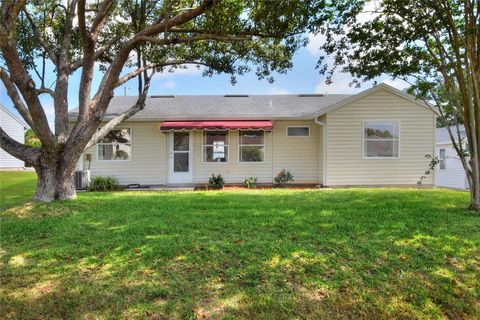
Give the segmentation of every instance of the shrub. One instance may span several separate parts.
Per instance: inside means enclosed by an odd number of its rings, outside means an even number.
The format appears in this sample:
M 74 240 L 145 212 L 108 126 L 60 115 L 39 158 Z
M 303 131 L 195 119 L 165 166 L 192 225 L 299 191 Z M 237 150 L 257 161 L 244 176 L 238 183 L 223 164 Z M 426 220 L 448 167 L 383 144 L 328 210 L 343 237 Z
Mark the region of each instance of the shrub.
M 97 176 L 92 179 L 87 189 L 87 191 L 109 191 L 118 190 L 119 186 L 116 179 L 114 177 L 108 176 L 104 177 L 100 176 Z
M 283 169 L 279 172 L 278 172 L 274 179 L 275 184 L 282 186 L 294 181 L 293 175 L 288 171 L 284 169 Z
M 255 188 L 256 186 L 257 181 L 257 177 L 253 176 L 249 177 L 244 179 L 244 185 L 248 188 Z
M 209 186 L 215 188 L 223 188 L 223 187 L 225 183 L 224 179 L 219 173 L 218 175 L 212 174 L 212 175 L 209 179 Z

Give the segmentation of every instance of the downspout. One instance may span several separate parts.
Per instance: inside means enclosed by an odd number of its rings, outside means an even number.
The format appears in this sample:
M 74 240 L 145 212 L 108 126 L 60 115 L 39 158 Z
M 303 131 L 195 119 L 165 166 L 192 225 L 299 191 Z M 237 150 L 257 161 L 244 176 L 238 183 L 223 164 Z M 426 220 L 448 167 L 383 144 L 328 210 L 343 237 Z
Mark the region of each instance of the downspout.
M 314 122 L 319 125 L 322 126 L 323 144 L 322 143 L 323 148 L 322 153 L 323 151 L 323 162 L 322 160 L 323 166 L 322 184 L 324 188 L 325 187 L 327 183 L 327 170 L 326 143 L 327 142 L 326 135 L 327 131 L 326 130 L 326 123 L 323 122 L 318 119 L 318 116 L 317 116 L 313 118 Z

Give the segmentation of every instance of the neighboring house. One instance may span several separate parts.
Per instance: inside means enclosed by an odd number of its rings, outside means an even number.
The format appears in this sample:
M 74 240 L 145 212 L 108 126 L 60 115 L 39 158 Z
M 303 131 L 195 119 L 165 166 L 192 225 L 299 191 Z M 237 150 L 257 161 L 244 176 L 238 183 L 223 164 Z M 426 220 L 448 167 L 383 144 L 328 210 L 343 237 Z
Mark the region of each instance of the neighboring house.
M 145 108 L 108 135 L 102 142 L 86 151 L 79 164 L 79 168 L 90 169 L 92 175 L 115 176 L 121 184 L 179 184 L 186 183 L 205 184 L 212 174 L 221 174 L 227 183 L 241 183 L 245 177 L 256 176 L 259 183 L 272 183 L 274 176 L 283 168 L 292 173 L 296 183 L 330 186 L 365 185 L 415 185 L 428 167 L 429 161 L 424 156 L 435 151 L 435 115 L 427 106 L 413 97 L 385 84 L 381 84 L 355 95 L 334 94 L 330 95 L 309 94 L 305 95 L 274 95 L 246 96 L 238 95 L 216 96 L 152 96 L 147 99 Z M 136 97 L 113 97 L 105 117 L 105 121 L 135 105 Z M 78 112 L 76 108 L 69 115 L 71 121 L 77 120 Z M 423 183 L 432 186 L 434 177 L 430 176 Z
M 436 128 L 436 155 L 440 161 L 435 170 L 435 184 L 436 186 L 460 189 L 469 189 L 466 173 L 459 157 L 454 147 L 448 132 L 448 128 Z M 459 126 L 461 139 L 465 139 L 466 137 L 464 126 Z M 452 133 L 455 135 L 456 141 L 458 136 L 456 127 L 451 127 Z
M 13 139 L 21 143 L 24 143 L 24 137 L 25 131 L 28 127 L 24 122 L 14 115 L 6 108 L 0 105 L 0 127 Z M 0 168 L 22 168 L 25 166 L 24 162 L 14 157 L 8 153 L 4 150 L 0 148 Z

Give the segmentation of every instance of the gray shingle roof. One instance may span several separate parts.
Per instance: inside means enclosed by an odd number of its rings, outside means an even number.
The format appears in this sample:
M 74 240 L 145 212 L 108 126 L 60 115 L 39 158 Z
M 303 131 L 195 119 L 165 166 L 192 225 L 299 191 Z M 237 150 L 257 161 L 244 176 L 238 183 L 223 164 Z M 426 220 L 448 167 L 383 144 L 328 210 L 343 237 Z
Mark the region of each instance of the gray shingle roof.
M 311 118 L 322 110 L 352 95 L 344 94 L 333 94 L 324 96 L 316 95 L 295 95 L 252 95 L 244 97 L 236 96 L 224 96 L 202 95 L 198 96 L 190 95 L 170 97 L 148 97 L 145 108 L 131 118 L 138 120 L 155 120 L 216 119 L 267 119 L 290 118 Z M 116 96 L 112 99 L 105 115 L 107 119 L 125 111 L 135 104 L 137 97 L 131 96 Z M 68 113 L 71 119 L 75 119 L 78 114 L 77 108 Z
M 436 143 L 439 144 L 451 143 L 451 140 L 446 127 L 442 128 L 437 128 L 436 131 Z M 463 125 L 460 125 L 459 127 L 462 139 L 466 137 L 466 135 L 465 130 Z M 455 126 L 451 127 L 452 132 L 455 137 L 455 140 L 457 140 L 457 130 Z

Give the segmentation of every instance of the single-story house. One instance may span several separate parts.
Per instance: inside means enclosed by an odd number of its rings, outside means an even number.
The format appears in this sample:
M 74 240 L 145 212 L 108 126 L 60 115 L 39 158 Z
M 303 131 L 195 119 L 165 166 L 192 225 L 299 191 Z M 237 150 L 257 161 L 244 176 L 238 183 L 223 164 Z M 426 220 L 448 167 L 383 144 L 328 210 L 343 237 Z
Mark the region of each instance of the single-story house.
M 377 185 L 416 185 L 430 163 L 424 156 L 435 152 L 435 116 L 428 106 L 403 92 L 385 84 L 381 84 L 355 95 L 339 94 L 182 96 L 152 96 L 147 99 L 145 108 L 106 136 L 102 142 L 86 151 L 78 165 L 78 169 L 89 169 L 92 176 L 115 176 L 121 184 L 169 185 L 184 184 L 205 184 L 212 174 L 221 174 L 228 185 L 242 183 L 245 177 L 256 176 L 259 183 L 272 183 L 275 176 L 282 168 L 290 171 L 296 183 L 330 186 Z M 105 122 L 134 105 L 136 97 L 114 96 L 104 118 Z M 429 176 L 422 182 L 427 185 L 434 185 L 434 176 Z M 77 120 L 78 112 L 76 108 L 69 115 L 71 121 Z
M 21 143 L 24 143 L 25 137 L 25 131 L 28 127 L 26 124 L 12 113 L 4 106 L 0 105 L 0 127 L 13 139 Z M 0 148 L 0 169 L 24 168 L 25 165 L 24 162 L 11 155 L 4 150 Z
M 469 187 L 465 170 L 449 136 L 447 128 L 436 128 L 436 155 L 440 161 L 435 170 L 435 186 L 459 189 L 468 189 Z M 466 139 L 466 133 L 463 125 L 459 126 L 461 140 Z M 457 128 L 452 126 L 451 130 L 457 141 Z

